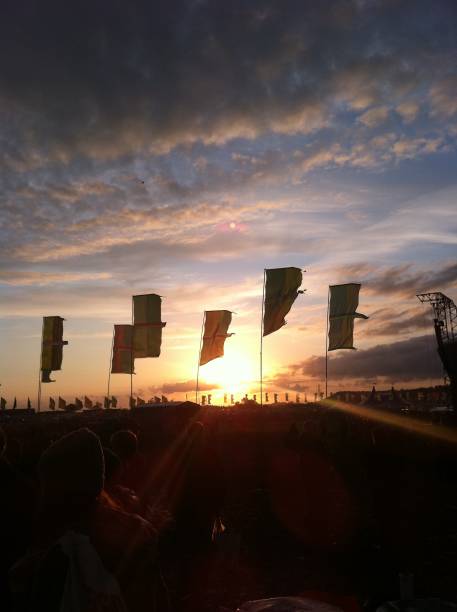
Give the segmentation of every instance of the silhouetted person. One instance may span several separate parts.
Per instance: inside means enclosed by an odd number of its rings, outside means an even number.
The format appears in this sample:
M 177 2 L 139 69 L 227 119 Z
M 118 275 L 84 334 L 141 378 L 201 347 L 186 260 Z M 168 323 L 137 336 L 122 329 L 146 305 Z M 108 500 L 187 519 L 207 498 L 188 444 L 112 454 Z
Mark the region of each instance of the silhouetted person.
M 106 497 L 103 490 L 104 480 L 104 457 L 99 438 L 88 429 L 82 428 L 60 438 L 43 453 L 38 466 L 41 490 L 41 502 L 34 549 L 15 569 L 13 576 L 23 606 L 32 602 L 35 608 L 49 611 L 58 610 L 64 591 L 68 571 L 72 568 L 63 546 L 76 538 L 76 542 L 88 542 L 96 552 L 95 561 L 101 564 L 101 574 L 106 571 L 117 578 L 125 592 L 132 585 L 131 566 L 137 567 L 135 556 L 155 541 L 154 533 L 148 522 L 136 515 L 122 511 Z
M 136 434 L 130 430 L 121 430 L 114 433 L 111 437 L 110 442 L 112 450 L 119 458 L 121 462 L 122 468 L 119 478 L 119 483 L 137 493 L 141 490 L 145 477 L 145 462 L 143 457 L 138 451 L 138 440 Z
M 9 610 L 11 603 L 11 596 L 8 578 L 8 570 L 25 552 L 31 538 L 33 516 L 35 501 L 33 489 L 19 471 L 6 459 L 7 439 L 2 429 L 0 428 L 0 521 L 0 610 Z

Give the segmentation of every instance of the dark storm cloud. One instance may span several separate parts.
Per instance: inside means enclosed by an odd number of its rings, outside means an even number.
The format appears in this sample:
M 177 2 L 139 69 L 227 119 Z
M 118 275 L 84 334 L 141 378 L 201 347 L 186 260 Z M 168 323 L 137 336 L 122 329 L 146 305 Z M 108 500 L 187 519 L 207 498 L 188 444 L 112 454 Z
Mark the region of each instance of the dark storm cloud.
M 427 380 L 442 377 L 442 369 L 435 345 L 435 341 L 432 335 L 425 335 L 394 343 L 378 345 L 366 350 L 346 351 L 342 354 L 337 356 L 330 355 L 329 371 L 332 379 L 353 379 L 371 381 L 380 378 L 386 378 L 393 382 L 406 382 L 414 380 Z M 291 373 L 313 378 L 322 379 L 325 368 L 325 357 L 313 356 L 302 362 L 289 367 Z
M 380 269 L 368 264 L 357 264 L 343 267 L 337 272 L 341 276 L 358 279 L 364 285 L 364 289 L 371 293 L 384 296 L 388 295 L 402 297 L 411 297 L 420 292 L 440 291 L 450 287 L 455 287 L 457 283 L 457 264 L 453 263 L 432 269 L 418 269 L 410 264 Z
M 421 308 L 414 308 L 399 312 L 397 309 L 389 308 L 384 308 L 379 311 L 371 313 L 371 324 L 369 330 L 362 330 L 362 334 L 366 336 L 398 336 L 432 329 L 431 316 L 431 310 L 426 312 Z
M 0 111 L 9 122 L 4 134 L 4 160 L 12 167 L 30 167 L 49 155 L 64 161 L 70 149 L 103 158 L 144 147 L 167 148 L 201 138 L 207 142 L 217 142 L 240 136 L 249 137 L 270 130 L 288 133 L 305 132 L 327 124 L 336 105 L 342 102 L 355 110 L 402 99 L 430 85 L 430 101 L 437 114 L 453 114 L 452 48 L 456 39 L 455 26 L 456 4 L 451 0 L 397 2 L 393 1 L 329 0 L 325 1 L 282 0 L 213 2 L 182 0 L 163 2 L 73 2 L 31 0 L 3 4 L 0 28 Z M 364 117 L 363 126 L 387 117 L 383 109 Z M 409 118 L 415 114 L 404 105 L 401 110 Z

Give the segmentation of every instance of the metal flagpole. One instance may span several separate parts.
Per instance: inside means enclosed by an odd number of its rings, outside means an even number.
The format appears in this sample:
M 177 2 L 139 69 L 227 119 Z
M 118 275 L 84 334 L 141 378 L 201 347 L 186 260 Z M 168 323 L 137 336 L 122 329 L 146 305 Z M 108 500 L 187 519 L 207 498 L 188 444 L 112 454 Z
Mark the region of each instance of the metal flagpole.
M 110 379 L 112 363 L 113 354 L 114 344 L 114 326 L 113 329 L 113 333 L 111 350 L 109 366 L 108 379 L 107 397 L 109 398 L 110 394 Z
M 41 386 L 42 364 L 42 359 L 43 341 L 44 323 L 44 319 L 43 317 L 42 324 L 42 335 L 41 337 L 40 356 L 39 377 L 38 380 L 38 389 L 37 408 L 38 412 L 40 412 L 41 402 Z
M 265 288 L 265 281 L 266 271 L 264 268 L 263 286 L 262 299 L 261 320 L 260 343 L 260 400 L 261 408 L 263 405 L 263 333 L 264 327 L 263 323 L 264 317 L 264 310 Z
M 325 397 L 328 398 L 328 345 L 329 323 L 329 315 L 330 293 L 330 287 L 328 287 L 328 297 L 327 312 L 326 333 L 325 356 L 326 354 L 325 361 Z
M 129 401 L 130 406 L 131 408 L 133 396 L 133 374 L 134 364 L 133 353 L 134 331 L 134 304 L 133 295 L 132 297 L 132 314 L 131 318 L 132 324 L 131 350 L 131 362 L 130 385 L 130 403 Z
M 199 377 L 200 362 L 201 356 L 202 343 L 203 339 L 204 327 L 206 319 L 206 311 L 204 311 L 202 322 L 201 337 L 200 342 L 200 346 L 198 360 L 197 368 L 196 385 L 195 401 L 198 403 Z

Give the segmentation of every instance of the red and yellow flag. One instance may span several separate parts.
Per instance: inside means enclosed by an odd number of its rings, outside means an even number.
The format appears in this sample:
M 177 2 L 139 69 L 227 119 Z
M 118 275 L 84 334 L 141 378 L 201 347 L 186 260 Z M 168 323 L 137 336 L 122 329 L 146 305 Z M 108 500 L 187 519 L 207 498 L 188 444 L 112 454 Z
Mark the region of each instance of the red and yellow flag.
M 111 369 L 111 373 L 125 373 L 129 374 L 133 373 L 133 326 L 128 324 L 116 324 L 114 327 L 114 335 L 112 359 Z

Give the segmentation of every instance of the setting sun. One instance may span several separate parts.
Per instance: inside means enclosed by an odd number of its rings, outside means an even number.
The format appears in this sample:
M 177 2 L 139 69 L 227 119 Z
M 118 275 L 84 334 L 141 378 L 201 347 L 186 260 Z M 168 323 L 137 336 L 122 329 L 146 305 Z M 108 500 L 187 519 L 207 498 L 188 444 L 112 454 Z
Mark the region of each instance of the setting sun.
M 248 355 L 240 353 L 237 349 L 227 347 L 223 358 L 216 359 L 202 367 L 200 371 L 200 376 L 220 387 L 214 394 L 214 397 L 222 397 L 224 393 L 241 395 L 252 390 L 252 382 L 258 378 L 257 368 Z

